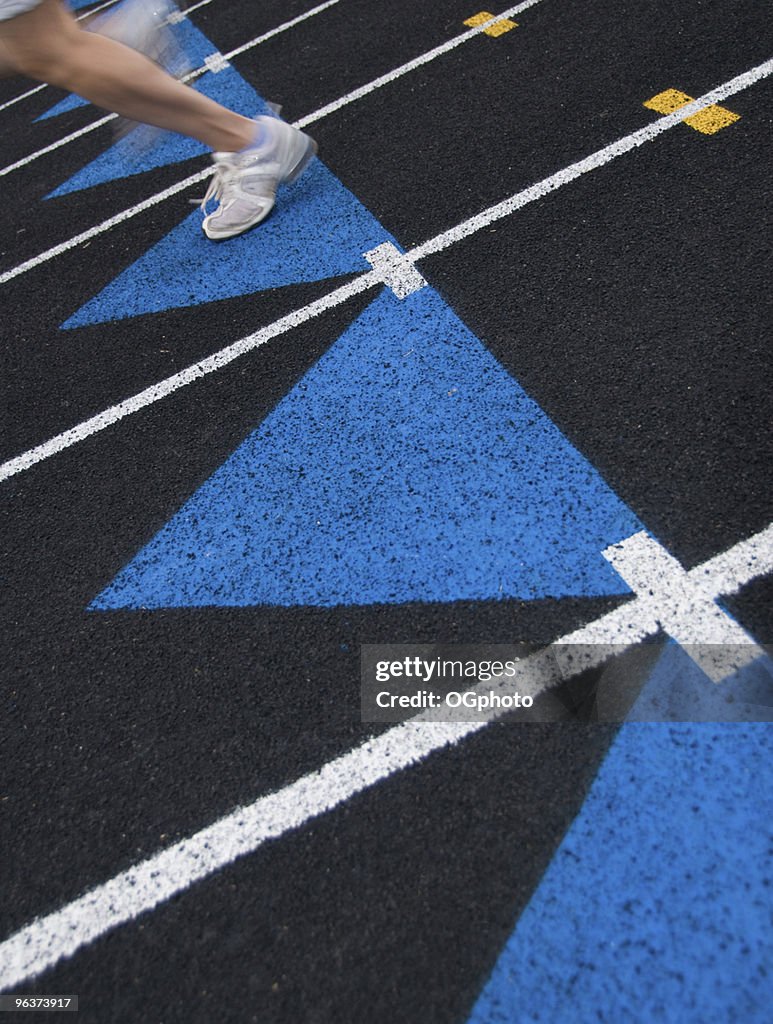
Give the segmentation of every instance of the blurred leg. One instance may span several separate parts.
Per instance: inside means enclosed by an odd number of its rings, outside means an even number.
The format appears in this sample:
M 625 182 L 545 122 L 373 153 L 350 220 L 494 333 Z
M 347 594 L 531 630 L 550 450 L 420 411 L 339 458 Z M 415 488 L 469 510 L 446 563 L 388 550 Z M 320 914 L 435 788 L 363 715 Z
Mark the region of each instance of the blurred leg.
M 0 78 L 4 78 L 12 75 L 16 73 L 16 69 L 7 50 L 4 47 L 0 40 Z
M 60 0 L 46 0 L 30 12 L 0 23 L 0 66 L 78 94 L 96 105 L 130 119 L 195 138 L 214 151 L 235 152 L 251 145 L 255 131 L 255 124 L 249 119 L 230 111 L 179 82 L 141 54 L 111 39 L 83 30 Z

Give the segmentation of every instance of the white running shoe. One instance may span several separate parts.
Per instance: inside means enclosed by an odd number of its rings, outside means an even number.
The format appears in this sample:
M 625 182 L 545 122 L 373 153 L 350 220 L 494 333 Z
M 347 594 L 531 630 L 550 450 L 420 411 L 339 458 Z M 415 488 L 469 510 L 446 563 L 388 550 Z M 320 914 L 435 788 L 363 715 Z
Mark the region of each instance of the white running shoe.
M 221 240 L 240 234 L 264 220 L 273 209 L 277 185 L 290 183 L 299 177 L 317 152 L 317 144 L 311 137 L 279 119 L 264 115 L 255 119 L 257 138 L 253 146 L 236 153 L 212 153 L 216 173 L 200 206 L 205 214 L 202 228 L 207 237 L 214 240 Z M 207 204 L 213 198 L 220 203 L 212 213 L 207 214 Z

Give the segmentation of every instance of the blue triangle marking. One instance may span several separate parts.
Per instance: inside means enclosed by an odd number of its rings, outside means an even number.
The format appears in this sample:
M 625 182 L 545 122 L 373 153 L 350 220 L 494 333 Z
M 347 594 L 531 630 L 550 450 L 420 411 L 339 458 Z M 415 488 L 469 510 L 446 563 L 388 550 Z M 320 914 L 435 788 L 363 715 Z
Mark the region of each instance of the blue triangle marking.
M 672 721 L 735 722 L 760 720 L 773 721 L 773 660 L 762 656 L 719 684 L 712 682 L 680 646 L 671 640 L 667 645 L 628 716 L 628 721 L 635 722 Z
M 35 118 L 33 123 L 50 119 L 77 108 L 89 105 L 89 102 L 76 94 L 71 93 L 42 114 Z
M 386 240 L 393 240 L 378 222 L 318 159 L 314 161 L 299 180 L 279 192 L 277 207 L 268 220 L 250 232 L 218 246 L 205 237 L 201 229 L 202 214 L 198 209 L 63 324 L 65 329 L 174 308 L 190 306 L 300 282 L 310 282 L 370 269 L 362 254 Z
M 188 57 L 191 67 L 197 68 L 203 65 L 205 58 L 216 51 L 214 44 L 187 19 L 183 19 L 179 24 L 173 26 L 173 30 L 182 49 Z M 90 102 L 75 94 L 70 94 L 35 119 L 36 122 L 52 118 L 79 107 L 88 106 Z M 109 10 L 116 12 L 121 4 Z
M 589 1020 L 689 1022 L 761 1021 L 769 1019 L 769 833 L 770 727 L 762 722 L 670 723 L 624 725 L 604 762 L 588 796 L 506 944 L 468 1019 L 468 1024 L 502 1024 L 506 1022 L 566 1024 Z M 716 688 L 704 675 L 704 686 Z
M 131 134 L 119 141 L 46 196 L 49 199 L 163 166 L 177 163 L 208 152 L 207 148 L 198 141 L 173 133 L 164 133 L 156 145 L 143 152 L 137 152 Z M 197 91 L 238 112 L 250 116 L 268 112 L 268 106 L 234 69 L 230 67 L 216 74 L 206 73 L 194 85 Z
M 334 605 L 617 594 L 628 590 L 599 552 L 642 528 L 637 519 L 435 292 L 426 287 L 401 303 L 388 290 L 375 300 L 253 433 L 93 603 L 92 608 L 279 605 Z
M 592 1019 L 601 1004 L 614 1020 L 654 1019 L 659 1015 L 646 1002 L 676 978 L 704 1001 L 689 1020 L 726 1020 L 729 1007 L 737 1008 L 739 992 L 725 992 L 728 980 L 746 990 L 757 972 L 744 947 L 765 921 L 749 904 L 729 919 L 725 907 L 739 907 L 760 877 L 758 811 L 747 784 L 770 759 L 764 724 L 740 725 L 773 721 L 773 661 L 764 655 L 719 684 L 713 683 L 680 646 L 669 639 L 635 702 L 625 724 L 601 769 L 590 794 L 507 943 L 469 1018 L 468 1024 L 498 1024 L 515 1018 L 525 1022 L 547 1020 L 558 1022 Z M 693 887 L 684 885 L 686 868 L 692 878 L 717 878 L 717 868 L 739 888 L 733 899 L 726 892 L 724 879 L 714 882 L 723 899 L 700 903 L 701 928 L 696 932 L 691 923 Z M 668 968 L 664 975 L 650 954 L 664 934 L 669 936 Z M 709 987 L 705 983 L 706 964 L 722 963 L 727 976 Z M 701 809 L 700 827 L 712 833 L 712 844 L 692 842 L 696 810 Z M 746 847 L 748 826 L 752 826 L 752 849 Z M 578 955 L 578 950 L 592 950 L 592 959 Z M 747 1009 L 738 1019 L 753 1019 Z M 712 932 L 718 945 L 712 956 Z M 727 965 L 727 949 L 736 962 Z M 685 1019 L 679 1009 L 673 1019 Z M 695 935 L 703 936 L 696 949 Z M 521 969 L 528 957 L 529 971 Z

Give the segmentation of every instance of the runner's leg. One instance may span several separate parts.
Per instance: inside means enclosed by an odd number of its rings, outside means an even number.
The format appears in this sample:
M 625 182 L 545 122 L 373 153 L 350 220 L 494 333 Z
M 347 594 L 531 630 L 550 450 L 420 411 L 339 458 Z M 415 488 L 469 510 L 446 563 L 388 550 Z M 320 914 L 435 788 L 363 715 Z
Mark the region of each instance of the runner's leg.
M 36 9 L 0 23 L 0 67 L 7 66 L 16 72 L 75 93 L 96 105 L 125 117 L 194 138 L 215 151 L 236 152 L 252 144 L 255 128 L 254 122 L 223 107 L 173 78 L 143 55 L 111 39 L 83 30 L 61 0 L 44 0 Z

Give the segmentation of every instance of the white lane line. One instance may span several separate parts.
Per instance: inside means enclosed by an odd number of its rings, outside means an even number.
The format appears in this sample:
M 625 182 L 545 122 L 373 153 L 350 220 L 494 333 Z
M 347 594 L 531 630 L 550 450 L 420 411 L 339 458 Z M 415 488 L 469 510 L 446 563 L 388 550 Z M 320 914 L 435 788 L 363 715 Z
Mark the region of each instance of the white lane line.
M 213 172 L 212 167 L 207 167 L 170 187 L 123 211 L 70 239 L 57 245 L 37 256 L 0 275 L 0 285 L 1 285 L 103 233 L 189 187 L 208 178 Z
M 167 397 L 181 388 L 209 374 L 219 370 L 244 354 L 254 350 L 275 337 L 343 303 L 357 294 L 381 283 L 375 270 L 361 275 L 325 296 L 257 331 L 135 395 L 107 409 L 65 432 L 0 466 L 0 482 L 90 437 L 116 422 Z
M 323 118 L 332 111 L 363 97 L 409 71 L 421 66 L 440 54 L 479 34 L 489 25 L 503 18 L 535 4 L 541 0 L 527 0 L 527 4 L 521 4 L 458 36 L 443 47 L 430 52 L 431 56 L 425 55 L 387 75 L 377 79 L 340 99 L 294 122 L 294 127 L 305 127 Z M 0 285 L 54 258 L 137 214 L 148 208 L 147 204 L 141 203 L 67 241 L 59 244 L 18 266 L 0 274 Z M 266 40 L 340 1 L 329 0 L 323 4 L 231 52 L 222 56 L 223 61 L 230 59 L 235 55 Z M 193 179 L 188 178 L 163 192 L 163 197 L 167 198 L 188 187 Z M 190 80 L 207 71 L 206 65 L 187 75 L 185 80 Z
M 500 715 L 493 710 L 487 720 L 472 722 L 451 721 L 434 722 L 421 715 L 384 732 L 276 792 L 260 797 L 248 806 L 241 807 L 184 840 L 121 873 L 57 911 L 38 918 L 0 944 L 0 989 L 12 988 L 46 970 L 99 937 L 149 911 L 268 842 L 301 827 L 375 785 L 478 732 Z M 519 674 L 507 684 L 534 697 L 581 670 L 601 665 L 613 655 L 653 634 L 659 628 L 648 603 L 638 596 L 614 611 L 569 634 L 519 664 Z M 773 571 L 773 525 L 686 574 L 717 598 L 733 593 L 762 573 Z M 584 654 L 580 659 L 573 656 L 575 646 Z
M 213 0 L 199 0 L 199 2 L 195 3 L 191 6 L 181 8 L 180 13 L 185 18 L 195 11 L 213 2 Z
M 217 52 L 211 56 L 217 59 L 217 63 L 224 66 L 234 57 L 246 52 L 287 31 L 307 20 L 338 4 L 342 0 L 325 0 L 327 1 L 245 43 L 234 49 L 224 54 Z M 212 69 L 206 61 L 202 66 L 185 75 L 182 80 L 187 82 L 196 78 Z M 208 3 L 212 0 L 202 0 L 202 3 Z M 195 7 L 185 12 L 186 14 L 195 9 Z
M 224 55 L 225 60 L 229 60 L 261 44 L 287 30 L 336 5 L 341 0 L 325 0 L 327 1 L 294 18 L 280 26 L 267 32 L 263 35 L 238 47 Z
M 63 137 L 57 141 L 9 165 L 0 169 L 0 178 L 31 163 L 40 158 L 92 132 L 117 118 L 117 114 L 111 113 Z M 340 0 L 328 0 L 309 11 L 284 23 L 246 43 L 227 54 L 217 56 L 226 61 L 290 29 L 340 2 Z M 205 64 L 183 76 L 181 81 L 188 82 L 208 72 L 210 68 Z M 29 95 L 46 86 L 40 86 L 25 95 Z M 10 102 L 18 102 L 20 98 Z
M 494 206 L 451 230 L 461 237 L 486 225 L 478 222 L 479 218 L 488 217 L 487 223 L 513 212 L 517 207 L 539 198 L 558 187 L 632 148 L 645 142 L 655 135 L 670 128 L 683 119 L 678 116 L 686 110 L 694 112 L 749 85 L 770 73 L 768 62 L 732 80 L 708 95 L 718 99 L 702 97 L 675 113 L 652 123 L 641 131 L 641 138 L 635 133 L 601 150 L 582 161 L 563 170 L 498 205 Z M 199 176 L 194 175 L 165 190 L 152 200 L 140 203 L 65 242 L 59 244 L 18 266 L 0 274 L 0 285 L 60 255 L 142 212 L 162 199 L 168 198 L 210 174 L 212 170 L 208 169 Z M 431 253 L 426 246 L 441 244 L 443 235 L 412 251 L 412 259 L 417 260 Z M 322 108 L 322 112 L 318 111 L 293 123 L 295 127 L 307 126 L 323 115 L 326 108 Z M 622 146 L 626 147 L 619 153 L 617 148 Z
M 120 0 L 104 0 L 106 1 L 95 7 L 83 12 L 76 17 L 76 21 L 84 20 L 91 17 L 107 8 L 115 5 Z
M 358 100 L 380 88 L 423 66 L 484 32 L 488 28 L 504 18 L 513 16 L 541 2 L 541 0 L 526 0 L 472 28 L 418 57 L 383 75 L 363 86 L 330 103 L 297 122 L 297 127 L 304 128 L 349 104 Z
M 773 59 L 735 78 L 677 111 L 599 151 L 587 158 L 467 220 L 406 253 L 406 257 L 414 262 L 441 251 L 488 225 L 494 220 L 503 217 L 593 170 L 653 139 L 699 110 L 748 86 L 773 72 Z M 195 368 L 204 364 L 193 366 L 96 416 L 36 447 L 0 465 L 0 482 L 5 480 L 62 451 L 123 418 L 171 393 L 168 387 L 170 381 L 180 381 L 171 390 L 198 379 L 204 375 Z M 254 346 L 250 340 L 269 331 L 272 338 L 316 314 L 307 312 L 317 307 L 316 302 L 281 319 L 274 325 L 244 339 L 245 351 L 251 351 Z M 333 292 L 328 298 L 338 305 L 349 297 L 346 286 Z M 365 275 L 367 282 L 363 287 L 372 287 L 378 280 L 378 275 L 372 272 Z M 210 373 L 219 368 L 217 353 L 207 361 Z M 224 352 L 231 352 L 236 346 L 229 346 Z
M 773 524 L 757 534 L 735 545 L 726 552 L 718 554 L 689 572 L 690 579 L 707 590 L 723 596 L 733 596 L 744 582 L 773 572 Z
M 45 155 L 55 151 L 67 144 L 78 139 L 117 118 L 116 114 L 111 113 L 102 117 L 86 126 L 27 156 L 15 162 L 0 169 L 0 178 L 18 169 L 27 165 Z
M 461 223 L 406 253 L 412 260 L 419 260 L 440 251 L 530 203 L 541 198 L 581 176 L 596 169 L 654 139 L 661 134 L 682 123 L 685 118 L 750 86 L 773 73 L 773 58 L 714 89 L 677 111 L 663 117 L 605 147 Z
M 0 112 L 43 90 L 48 87 L 45 83 L 34 87 L 10 100 L 0 104 Z

